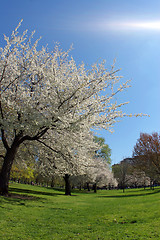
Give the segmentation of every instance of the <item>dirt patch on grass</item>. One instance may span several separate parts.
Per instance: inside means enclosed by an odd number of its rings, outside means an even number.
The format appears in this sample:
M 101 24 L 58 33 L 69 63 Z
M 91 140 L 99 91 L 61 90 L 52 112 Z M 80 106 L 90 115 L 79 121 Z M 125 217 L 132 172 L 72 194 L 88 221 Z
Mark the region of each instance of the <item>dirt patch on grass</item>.
M 25 200 L 34 200 L 38 199 L 38 197 L 26 195 L 17 194 L 11 193 L 9 193 L 7 197 L 16 199 Z

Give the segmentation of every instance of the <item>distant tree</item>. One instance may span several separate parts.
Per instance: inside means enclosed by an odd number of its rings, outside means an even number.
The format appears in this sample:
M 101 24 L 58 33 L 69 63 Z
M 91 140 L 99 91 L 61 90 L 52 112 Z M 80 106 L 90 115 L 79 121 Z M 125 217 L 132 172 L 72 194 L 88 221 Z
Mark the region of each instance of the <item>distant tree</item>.
M 105 139 L 101 137 L 94 136 L 94 141 L 99 144 L 100 147 L 98 151 L 96 152 L 97 156 L 101 158 L 105 161 L 110 165 L 111 165 L 111 150 L 108 144 L 105 144 Z
M 128 158 L 126 159 L 125 159 L 118 164 L 114 164 L 112 167 L 112 169 L 114 176 L 116 179 L 118 183 L 118 187 L 124 190 L 122 191 L 124 192 L 126 187 L 129 180 L 129 175 L 128 177 L 130 165 L 128 161 L 129 160 L 131 159 Z
M 13 164 L 12 167 L 11 171 L 11 175 L 10 178 L 14 180 L 17 180 L 18 182 L 22 181 L 20 182 L 26 183 L 30 183 L 35 180 L 34 172 L 35 170 L 34 165 L 30 164 L 28 167 L 27 165 L 25 166 Z
M 140 169 L 145 172 L 146 176 L 148 176 L 153 182 L 160 179 L 160 134 L 159 134 L 156 132 L 151 134 L 143 133 L 140 134 L 140 138 L 138 139 L 133 151 L 133 162 L 134 166 Z
M 95 193 L 97 189 L 97 187 L 105 187 L 109 185 L 109 184 L 115 187 L 116 185 L 117 187 L 117 182 L 115 178 L 114 179 L 113 174 L 110 168 L 108 163 L 102 158 L 101 158 L 96 157 L 92 159 L 92 164 L 88 165 L 88 167 L 86 170 L 85 175 L 87 179 L 87 182 L 88 184 L 93 186 L 93 189 Z
M 131 167 L 127 176 L 128 180 L 127 182 L 127 186 L 133 188 L 140 187 L 144 187 L 145 190 L 145 187 L 150 185 L 150 178 L 146 176 L 145 172 L 141 171 L 141 170 L 131 166 Z

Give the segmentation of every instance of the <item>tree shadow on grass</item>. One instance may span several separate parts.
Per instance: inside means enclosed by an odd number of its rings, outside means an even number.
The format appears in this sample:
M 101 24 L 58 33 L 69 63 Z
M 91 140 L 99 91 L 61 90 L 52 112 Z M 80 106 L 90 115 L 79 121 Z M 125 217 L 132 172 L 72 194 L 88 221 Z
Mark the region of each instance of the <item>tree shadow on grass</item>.
M 42 208 L 46 208 L 45 203 L 46 205 L 46 200 L 45 202 L 44 198 L 41 198 L 33 196 L 24 195 L 18 194 L 20 195 L 14 194 L 13 195 L 6 197 L 4 197 L 0 198 L 0 209 L 4 209 L 6 211 L 11 211 L 13 210 L 13 206 L 19 206 L 24 207 L 22 206 L 29 208 L 33 208 L 33 206 L 32 204 L 28 204 L 28 199 L 29 201 L 34 200 L 32 201 L 38 200 L 38 202 L 36 202 L 35 208 L 39 208 L 40 211 Z M 62 211 L 68 211 L 68 209 L 59 207 L 49 207 L 50 210 L 57 211 L 55 210 Z
M 8 196 L 4 196 L 1 198 L 0 199 L 0 208 L 9 210 L 12 210 L 12 206 L 11 208 L 10 205 L 7 204 L 16 205 L 17 205 L 21 206 L 26 204 L 27 201 L 41 200 L 41 199 L 37 197 L 18 194 L 11 194 Z M 5 205 L 6 204 L 8 205 Z
M 125 192 L 129 192 L 127 193 L 131 192 L 131 193 L 135 192 L 139 192 L 152 191 L 160 190 L 160 187 L 155 187 L 152 189 L 149 187 L 144 188 L 146 189 L 142 188 L 127 188 L 126 187 Z
M 7 202 L 7 203 L 22 205 L 26 205 L 24 204 L 28 201 L 44 201 L 44 197 L 42 196 L 55 196 L 59 195 L 63 196 L 63 194 L 59 193 L 54 193 L 42 191 L 37 191 L 25 189 L 18 188 L 14 188 L 10 187 L 8 196 L 2 196 L 2 199 L 0 196 L 0 207 L 3 208 L 5 207 L 1 206 Z
M 160 188 L 159 190 L 155 189 L 157 190 L 148 190 L 151 192 L 146 192 L 146 189 L 145 191 L 144 189 L 145 192 L 142 192 L 138 194 L 139 193 L 135 194 L 137 193 L 133 194 L 129 194 L 133 192 L 128 192 L 127 194 L 127 191 L 123 193 L 120 193 L 123 195 L 116 195 L 102 196 L 97 196 L 101 198 L 101 197 L 104 198 L 120 198 L 133 197 L 144 196 L 151 195 L 155 194 L 160 193 Z M 136 192 L 135 190 L 134 192 Z M 137 192 L 139 192 L 138 190 Z
M 59 193 L 54 193 L 42 191 L 37 191 L 25 189 L 15 188 L 10 187 L 9 190 L 10 192 L 22 193 L 20 194 L 19 195 L 19 196 L 24 193 L 25 195 L 22 195 L 25 199 L 25 196 L 29 198 L 35 198 L 33 199 L 38 198 L 40 197 L 26 195 L 26 194 L 31 194 L 40 195 L 44 196 L 42 195 L 49 196 L 53 196 L 62 195 L 63 197 L 63 194 Z M 11 196 L 15 196 L 13 195 L 15 194 L 11 193 Z M 15 195 L 17 195 L 16 193 Z

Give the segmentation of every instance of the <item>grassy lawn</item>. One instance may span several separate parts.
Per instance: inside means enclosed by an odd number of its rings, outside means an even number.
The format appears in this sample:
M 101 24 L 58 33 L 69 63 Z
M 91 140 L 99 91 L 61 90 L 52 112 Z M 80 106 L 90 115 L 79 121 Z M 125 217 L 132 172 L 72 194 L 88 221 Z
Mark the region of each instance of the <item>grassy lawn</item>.
M 62 239 L 91 239 L 95 240 L 110 239 L 116 240 L 129 239 L 135 240 L 142 239 L 160 239 L 160 189 L 151 190 L 149 189 L 144 190 L 140 189 L 126 190 L 125 194 L 118 190 L 105 191 L 107 190 L 100 191 L 96 194 L 92 193 L 77 192 L 75 191 L 72 196 L 65 196 L 63 191 L 54 190 L 41 187 L 18 184 L 10 184 L 10 190 L 13 197 L 0 197 L 0 239 L 5 240 L 18 240 L 16 239 L 26 240 L 43 239 L 41 240 Z

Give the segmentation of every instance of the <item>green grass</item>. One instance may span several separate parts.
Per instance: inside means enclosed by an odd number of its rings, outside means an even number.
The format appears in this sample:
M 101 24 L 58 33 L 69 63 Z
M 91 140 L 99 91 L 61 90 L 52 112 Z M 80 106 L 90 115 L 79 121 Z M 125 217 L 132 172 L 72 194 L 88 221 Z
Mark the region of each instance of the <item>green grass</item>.
M 72 196 L 65 196 L 63 191 L 54 190 L 41 187 L 18 184 L 10 184 L 10 190 L 13 197 L 0 197 L 0 239 L 5 240 L 18 240 L 16 239 L 26 240 L 43 239 L 41 240 L 62 239 L 89 239 L 98 240 L 106 239 L 117 240 L 130 239 L 134 240 L 143 239 L 160 239 L 160 189 L 158 188 L 154 190 L 146 189 L 148 190 L 138 189 L 128 190 L 124 193 L 119 190 L 105 191 L 107 190 L 100 191 L 96 194 L 92 193 L 87 193 L 75 191 Z

